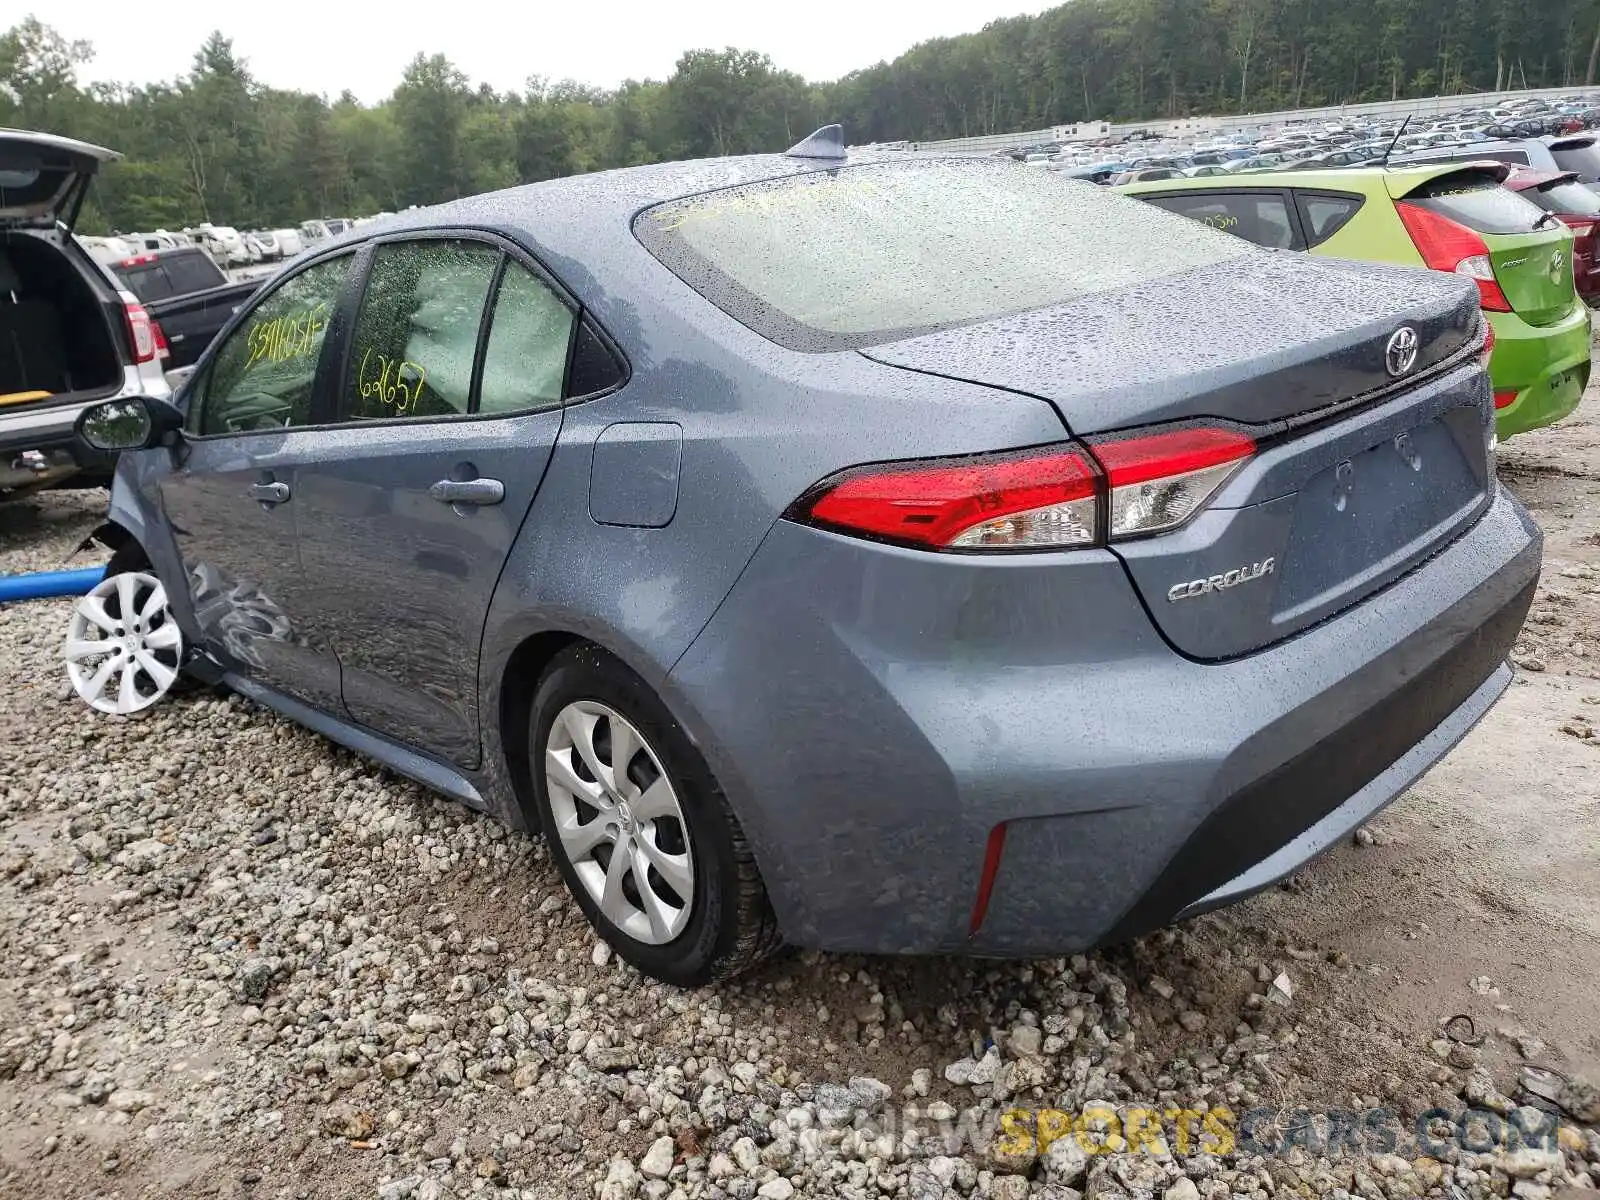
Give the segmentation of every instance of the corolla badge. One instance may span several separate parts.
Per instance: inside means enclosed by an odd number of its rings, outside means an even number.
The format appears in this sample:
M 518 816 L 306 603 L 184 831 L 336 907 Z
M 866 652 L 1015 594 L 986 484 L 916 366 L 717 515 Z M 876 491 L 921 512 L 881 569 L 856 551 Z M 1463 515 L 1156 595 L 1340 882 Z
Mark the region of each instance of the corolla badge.
M 1174 603 L 1230 589 L 1262 578 L 1273 573 L 1275 569 L 1275 558 L 1269 557 L 1262 561 L 1219 574 L 1174 585 L 1167 592 L 1168 601 Z
M 1389 339 L 1385 352 L 1385 364 L 1389 375 L 1397 378 L 1408 374 L 1414 367 L 1417 361 L 1420 342 L 1416 330 L 1410 326 L 1402 326 Z

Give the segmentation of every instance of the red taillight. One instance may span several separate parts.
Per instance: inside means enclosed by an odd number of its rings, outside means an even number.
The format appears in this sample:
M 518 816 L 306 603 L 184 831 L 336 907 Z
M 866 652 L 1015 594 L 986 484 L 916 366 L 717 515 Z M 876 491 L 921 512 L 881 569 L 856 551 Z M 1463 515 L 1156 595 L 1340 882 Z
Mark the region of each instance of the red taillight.
M 1491 323 L 1485 318 L 1484 323 L 1484 338 L 1478 354 L 1479 360 L 1484 369 L 1488 369 L 1496 343 L 1496 337 L 1494 329 Z
M 1474 280 L 1479 288 L 1481 307 L 1488 311 L 1505 312 L 1513 311 L 1495 275 L 1487 245 L 1474 230 L 1414 203 L 1398 202 L 1396 210 L 1426 265 L 1434 270 L 1463 275 Z
M 120 265 L 126 268 L 150 264 L 158 260 L 156 254 L 145 254 L 126 258 L 122 260 Z
M 1091 450 L 1106 472 L 1110 501 L 1109 535 L 1112 540 L 1160 532 L 1181 525 L 1203 506 L 1241 463 L 1255 452 L 1255 441 L 1247 435 L 1228 429 L 1197 427 L 1092 443 Z
M 1068 445 L 962 459 L 874 465 L 845 471 L 815 486 L 791 510 L 790 517 L 839 532 L 926 548 L 973 551 L 1069 549 L 1173 529 L 1195 515 L 1256 447 L 1252 438 L 1229 429 L 1195 427 L 1098 440 L 1086 448 Z
M 167 359 L 171 356 L 169 343 L 159 322 L 151 319 L 150 326 L 156 357 L 163 360 Z
M 842 531 L 923 547 L 957 549 L 1059 548 L 1095 543 L 1095 469 L 1076 447 L 1052 447 L 1041 450 L 949 460 L 855 468 L 821 484 L 800 502 L 800 515 L 809 522 Z
M 1498 391 L 1494 393 L 1494 406 L 1496 410 L 1507 408 L 1516 402 L 1519 392 L 1514 390 Z
M 157 352 L 155 338 L 152 329 L 152 323 L 146 311 L 141 304 L 130 300 L 124 302 L 124 307 L 127 327 L 136 362 L 141 364 L 153 360 Z

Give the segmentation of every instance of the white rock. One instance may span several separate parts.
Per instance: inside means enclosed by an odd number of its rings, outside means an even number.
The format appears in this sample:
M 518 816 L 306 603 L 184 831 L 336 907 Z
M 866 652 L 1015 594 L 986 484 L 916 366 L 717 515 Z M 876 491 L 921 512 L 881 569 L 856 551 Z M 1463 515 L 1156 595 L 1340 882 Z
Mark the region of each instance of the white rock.
M 1279 974 L 1274 978 L 1266 996 L 1270 1002 L 1283 1006 L 1289 1006 L 1293 996 L 1293 984 L 1288 974 L 1284 972 Z
M 630 1161 L 624 1158 L 612 1160 L 601 1190 L 600 1200 L 629 1200 L 637 1193 L 640 1182 L 640 1176 Z
M 1043 1035 L 1039 1027 L 1019 1024 L 1012 1029 L 1009 1036 L 1010 1049 L 1014 1055 L 1032 1057 L 1038 1056 L 1041 1052 Z
M 757 1190 L 757 1195 L 765 1200 L 789 1200 L 794 1195 L 795 1191 L 793 1184 L 786 1178 L 779 1176 L 764 1184 Z
M 1545 1171 L 1557 1173 L 1563 1169 L 1563 1157 L 1559 1151 L 1542 1149 L 1534 1147 L 1523 1147 L 1509 1153 L 1498 1155 L 1494 1161 L 1494 1166 L 1512 1179 L 1530 1179 Z
M 132 1089 L 119 1089 L 112 1092 L 107 1099 L 106 1103 L 108 1107 L 115 1111 L 127 1113 L 136 1113 L 155 1104 L 157 1098 L 152 1092 Z
M 1001 1062 L 998 1050 L 991 1046 L 982 1059 L 975 1064 L 968 1077 L 968 1082 L 972 1085 L 977 1086 L 993 1083 L 1000 1071 Z
M 663 1179 L 668 1176 L 672 1168 L 675 1155 L 675 1144 L 671 1137 L 664 1136 L 655 1140 L 639 1163 L 639 1171 L 646 1176 Z
M 1186 1177 L 1181 1177 L 1164 1191 L 1164 1200 L 1199 1200 L 1199 1194 L 1198 1189 L 1193 1181 Z

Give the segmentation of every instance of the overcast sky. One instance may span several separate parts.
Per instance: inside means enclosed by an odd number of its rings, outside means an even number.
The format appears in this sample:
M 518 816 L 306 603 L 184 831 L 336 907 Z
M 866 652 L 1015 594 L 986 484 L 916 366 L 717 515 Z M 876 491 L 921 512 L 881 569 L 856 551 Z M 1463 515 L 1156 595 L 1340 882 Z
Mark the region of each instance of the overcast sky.
M 0 28 L 10 27 L 32 7 L 36 16 L 68 37 L 90 40 L 98 55 L 85 72 L 86 79 L 146 83 L 186 73 L 194 52 L 209 30 L 220 27 L 260 81 L 272 86 L 336 96 L 346 86 L 367 103 L 388 96 L 415 52 L 444 53 L 476 83 L 487 81 L 498 90 L 519 90 L 531 74 L 612 86 L 627 78 L 665 78 L 684 49 L 730 46 L 766 52 L 778 66 L 823 81 L 894 56 L 922 40 L 976 30 L 995 18 L 1048 7 L 1025 0 L 804 0 L 800 3 L 766 0 L 536 0 L 532 4 L 501 0 L 354 0 L 254 6 L 209 0 L 164 0 L 142 9 L 118 0 L 84 0 L 42 5 L 0 0 Z

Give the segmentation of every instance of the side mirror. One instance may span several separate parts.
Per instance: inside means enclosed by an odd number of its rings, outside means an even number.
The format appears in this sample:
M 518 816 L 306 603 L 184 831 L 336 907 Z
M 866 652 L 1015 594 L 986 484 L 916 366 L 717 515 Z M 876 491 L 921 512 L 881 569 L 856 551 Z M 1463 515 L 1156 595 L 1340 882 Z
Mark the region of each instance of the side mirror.
M 171 401 L 140 395 L 105 402 L 88 407 L 78 417 L 75 428 L 78 438 L 90 448 L 103 453 L 115 453 L 172 444 L 183 425 L 183 414 Z

